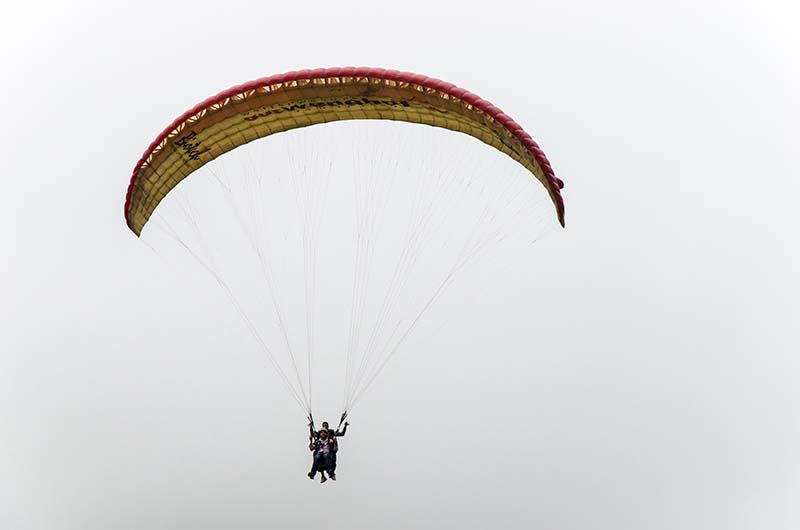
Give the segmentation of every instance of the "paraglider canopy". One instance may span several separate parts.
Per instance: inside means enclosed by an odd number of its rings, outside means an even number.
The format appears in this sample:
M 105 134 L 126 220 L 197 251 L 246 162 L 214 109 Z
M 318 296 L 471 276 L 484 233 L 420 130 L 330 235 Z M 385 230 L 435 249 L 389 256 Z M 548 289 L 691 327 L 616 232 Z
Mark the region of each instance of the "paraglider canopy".
M 163 198 L 182 180 L 194 171 L 223 154 L 251 141 L 276 133 L 317 124 L 341 120 L 375 119 L 394 120 L 431 125 L 468 134 L 498 149 L 523 165 L 544 185 L 555 207 L 559 222 L 564 226 L 564 204 L 559 190 L 563 187 L 541 149 L 521 126 L 488 101 L 449 83 L 421 75 L 384 69 L 347 67 L 296 71 L 258 79 L 229 89 L 202 102 L 179 117 L 156 138 L 135 166 L 126 197 L 125 216 L 128 226 L 138 236 Z
M 173 121 L 150 145 L 135 166 L 125 201 L 126 224 L 139 237 L 145 230 L 148 246 L 160 255 L 172 245 L 212 277 L 308 419 L 311 439 L 316 437 L 312 412 L 315 364 L 319 351 L 342 352 L 344 359 L 341 425 L 375 380 L 461 273 L 501 244 L 530 246 L 557 221 L 564 226 L 563 184 L 532 137 L 494 105 L 450 83 L 416 74 L 373 68 L 334 68 L 298 71 L 262 78 L 231 88 L 205 100 Z M 208 177 L 183 180 L 195 171 Z M 191 268 L 180 266 L 180 274 L 191 274 Z M 232 173 L 225 169 L 229 164 L 239 167 Z M 530 176 L 542 183 L 546 195 Z

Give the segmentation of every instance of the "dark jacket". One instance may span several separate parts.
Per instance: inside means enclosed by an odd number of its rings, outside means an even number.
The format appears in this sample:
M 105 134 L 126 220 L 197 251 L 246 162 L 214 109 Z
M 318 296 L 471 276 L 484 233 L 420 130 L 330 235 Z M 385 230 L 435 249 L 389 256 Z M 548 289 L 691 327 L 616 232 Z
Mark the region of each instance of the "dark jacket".
M 329 428 L 328 431 L 328 437 L 331 438 L 337 437 L 341 437 L 345 436 L 347 428 L 347 424 L 345 424 L 343 429 L 340 431 L 333 431 L 335 430 Z M 316 438 L 319 438 L 319 434 L 323 431 L 321 429 L 320 431 L 316 433 Z

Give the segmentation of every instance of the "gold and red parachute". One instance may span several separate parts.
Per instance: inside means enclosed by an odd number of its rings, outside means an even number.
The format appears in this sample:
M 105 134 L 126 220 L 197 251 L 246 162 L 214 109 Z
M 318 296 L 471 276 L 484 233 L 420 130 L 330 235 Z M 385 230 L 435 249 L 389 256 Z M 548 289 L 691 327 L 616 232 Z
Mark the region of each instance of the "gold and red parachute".
M 214 278 L 298 405 L 311 417 L 313 396 L 328 379 L 316 382 L 311 373 L 339 371 L 339 365 L 321 369 L 315 362 L 330 362 L 338 354 L 344 357 L 343 412 L 350 411 L 390 360 L 425 323 L 456 278 L 483 256 L 510 241 L 528 246 L 542 236 L 541 230 L 564 226 L 563 186 L 541 149 L 517 123 L 492 104 L 452 84 L 420 75 L 376 68 L 331 68 L 291 72 L 254 80 L 207 99 L 180 116 L 158 136 L 135 166 L 125 201 L 125 219 L 130 229 L 149 243 L 162 238 L 166 247 L 151 246 L 163 258 L 173 247 L 183 256 L 184 251 Z M 295 129 L 302 129 L 260 142 L 254 140 Z M 181 276 L 192 276 L 192 266 L 179 268 Z M 238 171 L 230 175 L 225 167 L 241 163 Z M 209 177 L 184 180 L 195 171 Z M 301 140 L 296 152 L 291 149 L 294 140 Z
M 242 145 L 278 132 L 339 120 L 394 120 L 430 125 L 468 134 L 503 152 L 527 168 L 545 187 L 555 207 L 559 222 L 564 226 L 564 205 L 560 190 L 563 186 L 540 148 L 523 128 L 492 104 L 465 90 L 448 83 L 421 75 L 384 69 L 347 67 L 295 71 L 259 79 L 229 89 L 202 102 L 179 117 L 163 131 L 149 147 L 134 169 L 125 201 L 125 216 L 128 226 L 138 236 L 160 202 L 180 181 L 205 164 Z

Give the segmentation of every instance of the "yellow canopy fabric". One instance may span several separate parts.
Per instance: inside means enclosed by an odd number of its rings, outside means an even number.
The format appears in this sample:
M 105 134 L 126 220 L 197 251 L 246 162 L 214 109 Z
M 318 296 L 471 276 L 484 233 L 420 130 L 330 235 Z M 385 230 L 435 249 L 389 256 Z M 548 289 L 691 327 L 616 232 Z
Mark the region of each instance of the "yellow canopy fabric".
M 227 90 L 201 103 L 178 118 L 157 137 L 134 168 L 126 199 L 125 215 L 128 226 L 138 236 L 161 200 L 184 178 L 213 159 L 248 142 L 276 133 L 317 124 L 341 120 L 375 119 L 396 120 L 440 127 L 468 134 L 498 149 L 523 165 L 545 186 L 555 206 L 559 222 L 564 226 L 564 206 L 560 191 L 564 185 L 555 175 L 543 152 L 528 134 L 509 117 L 488 102 L 465 90 L 448 83 L 416 74 L 372 68 L 333 68 L 291 72 L 256 80 Z

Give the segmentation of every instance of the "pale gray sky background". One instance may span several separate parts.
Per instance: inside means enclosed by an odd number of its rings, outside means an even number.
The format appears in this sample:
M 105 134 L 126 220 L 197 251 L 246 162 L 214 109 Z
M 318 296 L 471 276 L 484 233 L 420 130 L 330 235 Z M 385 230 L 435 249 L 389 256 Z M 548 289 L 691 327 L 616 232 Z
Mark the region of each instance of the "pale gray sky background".
M 2 186 L 4 201 L 0 221 L 0 528 L 17 530 L 326 528 L 378 529 L 427 528 L 660 529 L 795 529 L 800 527 L 800 343 L 794 326 L 798 318 L 797 168 L 800 10 L 796 2 L 611 2 L 404 2 L 400 3 L 260 2 L 18 3 L 4 7 L 0 22 Z M 132 166 L 155 135 L 179 113 L 219 90 L 257 77 L 300 68 L 343 65 L 381 66 L 423 73 L 466 87 L 502 107 L 538 139 L 566 186 L 567 226 L 539 243 L 524 263 L 451 316 L 437 333 L 395 361 L 357 411 L 342 450 L 338 483 L 310 484 L 302 418 L 234 316 L 207 304 L 211 295 L 193 294 L 125 226 L 121 207 Z

